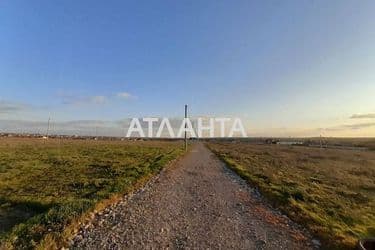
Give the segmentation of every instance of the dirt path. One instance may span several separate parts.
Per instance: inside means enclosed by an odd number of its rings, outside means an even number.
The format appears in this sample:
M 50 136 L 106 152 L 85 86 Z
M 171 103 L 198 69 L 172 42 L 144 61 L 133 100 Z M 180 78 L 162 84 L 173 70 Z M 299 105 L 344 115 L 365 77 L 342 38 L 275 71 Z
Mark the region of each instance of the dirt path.
M 206 148 L 201 144 L 196 144 L 194 149 L 172 167 L 162 173 L 149 185 L 129 198 L 109 208 L 94 218 L 92 223 L 85 226 L 73 240 L 72 248 L 109 249 L 152 249 L 169 248 L 230 249 L 308 249 L 312 248 L 309 238 L 289 220 L 284 216 L 268 207 L 254 190 L 250 189 L 245 182 L 234 174 Z

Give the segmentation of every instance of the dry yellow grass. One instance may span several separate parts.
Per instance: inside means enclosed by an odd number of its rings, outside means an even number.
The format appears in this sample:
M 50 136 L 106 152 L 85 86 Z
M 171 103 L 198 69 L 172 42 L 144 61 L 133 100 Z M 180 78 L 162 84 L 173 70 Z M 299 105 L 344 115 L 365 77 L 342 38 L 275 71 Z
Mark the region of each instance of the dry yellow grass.
M 294 220 L 304 224 L 315 234 L 321 238 L 327 247 L 340 249 L 353 247 L 359 238 L 375 236 L 375 151 L 362 151 L 335 149 L 325 149 L 296 146 L 266 145 L 253 145 L 246 143 L 212 143 L 208 146 L 233 169 L 252 184 L 258 186 L 261 192 L 273 203 L 284 211 Z

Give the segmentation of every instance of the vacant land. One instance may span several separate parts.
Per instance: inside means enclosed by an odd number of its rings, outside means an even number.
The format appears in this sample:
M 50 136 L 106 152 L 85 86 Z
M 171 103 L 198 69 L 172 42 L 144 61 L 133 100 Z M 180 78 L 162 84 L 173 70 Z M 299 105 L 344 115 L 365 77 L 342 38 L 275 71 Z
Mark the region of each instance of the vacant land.
M 161 169 L 166 163 L 182 154 L 179 143 L 173 142 L 137 142 L 66 140 L 18 139 L 0 138 L 0 236 L 3 246 L 18 248 L 33 248 L 40 243 L 45 244 L 61 240 L 64 228 L 84 213 L 94 209 L 97 204 L 116 195 L 129 191 L 135 184 L 139 184 Z
M 303 141 L 311 145 L 318 145 L 323 144 L 323 146 L 327 145 L 327 146 L 348 147 L 352 147 L 363 148 L 375 151 L 375 139 L 373 138 L 343 138 L 325 137 L 321 138 L 317 137 L 319 138 L 306 138 L 301 141 Z M 300 139 L 293 139 L 296 140 L 302 140 Z
M 375 236 L 375 151 L 363 151 L 313 148 L 293 146 L 271 145 L 253 145 L 245 143 L 212 143 L 208 146 L 232 168 L 240 175 L 254 185 L 258 186 L 263 195 L 289 215 L 291 219 L 304 224 L 315 234 L 321 238 L 326 246 L 332 248 L 352 248 L 360 237 Z
M 79 234 L 74 237 L 72 249 L 237 249 L 269 250 L 281 249 L 298 250 L 302 249 L 306 250 L 313 249 L 313 243 L 308 235 L 293 223 L 269 207 L 247 183 L 230 170 L 202 144 L 196 143 L 188 154 L 166 171 L 162 172 L 155 181 L 130 198 L 106 209 L 104 213 L 97 216 L 91 221 L 81 227 Z

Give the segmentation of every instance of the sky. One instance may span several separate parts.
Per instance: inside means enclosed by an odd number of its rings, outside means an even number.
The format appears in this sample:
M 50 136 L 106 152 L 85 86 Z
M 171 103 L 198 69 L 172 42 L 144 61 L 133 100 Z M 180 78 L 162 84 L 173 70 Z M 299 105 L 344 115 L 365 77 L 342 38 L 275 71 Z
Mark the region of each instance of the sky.
M 375 136 L 375 1 L 314 1 L 310 0 L 280 1 L 224 1 L 218 0 L 190 1 L 39 1 L 1 0 L 0 8 L 0 132 L 44 131 L 48 117 L 57 128 L 55 133 L 93 133 L 93 126 L 103 134 L 123 135 L 122 120 L 133 117 L 182 117 L 184 104 L 188 104 L 191 116 L 218 117 L 241 117 L 249 136 Z

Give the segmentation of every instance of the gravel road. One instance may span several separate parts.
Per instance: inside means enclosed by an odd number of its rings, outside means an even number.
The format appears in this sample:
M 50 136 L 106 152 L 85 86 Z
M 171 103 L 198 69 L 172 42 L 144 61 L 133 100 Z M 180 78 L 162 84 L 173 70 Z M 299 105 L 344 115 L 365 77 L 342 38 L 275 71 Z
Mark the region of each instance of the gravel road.
M 93 216 L 92 221 L 83 226 L 71 242 L 71 248 L 80 249 L 179 249 L 183 248 L 208 249 L 313 249 L 319 244 L 316 240 L 312 241 L 306 232 L 293 223 L 285 216 L 269 207 L 255 190 L 251 189 L 245 182 L 230 170 L 212 153 L 203 144 L 197 143 L 187 155 L 162 172 L 140 191 L 126 197 L 118 203 Z

